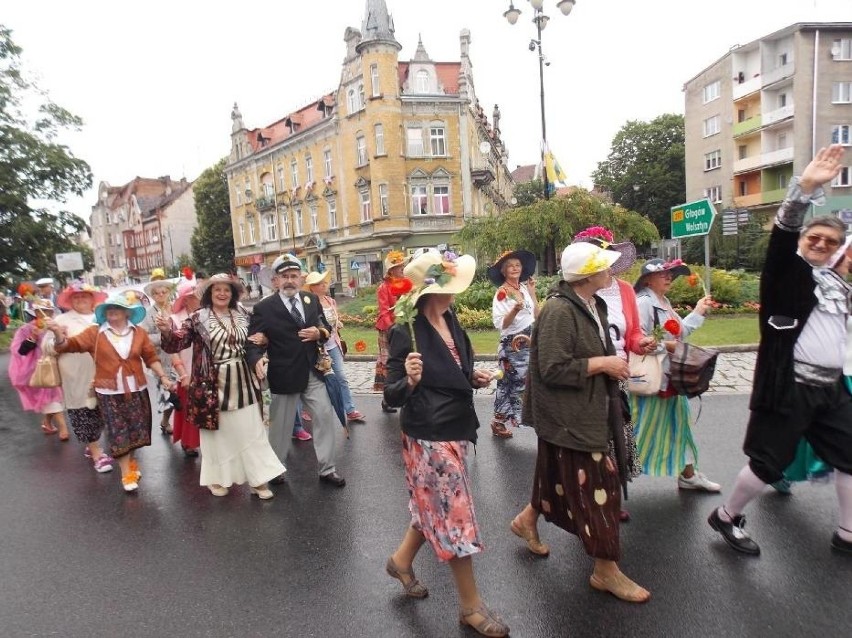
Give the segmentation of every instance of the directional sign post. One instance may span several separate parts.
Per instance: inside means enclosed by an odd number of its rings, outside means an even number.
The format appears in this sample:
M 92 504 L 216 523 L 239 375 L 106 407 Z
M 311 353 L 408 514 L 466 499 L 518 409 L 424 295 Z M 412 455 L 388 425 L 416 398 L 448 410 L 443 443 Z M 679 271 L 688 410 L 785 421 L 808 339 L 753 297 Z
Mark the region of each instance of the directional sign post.
M 706 198 L 677 206 L 671 208 L 671 235 L 673 239 L 680 239 L 697 236 L 704 236 L 705 270 L 705 288 L 710 295 L 710 257 L 709 234 L 716 215 L 715 206 Z

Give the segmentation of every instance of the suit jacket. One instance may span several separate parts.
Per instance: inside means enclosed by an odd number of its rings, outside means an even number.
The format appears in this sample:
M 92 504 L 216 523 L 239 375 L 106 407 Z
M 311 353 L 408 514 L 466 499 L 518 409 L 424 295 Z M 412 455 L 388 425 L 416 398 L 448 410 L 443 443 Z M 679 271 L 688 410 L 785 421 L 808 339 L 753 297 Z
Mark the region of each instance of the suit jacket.
M 302 342 L 298 335 L 300 327 L 277 291 L 254 305 L 249 326 L 249 335 L 261 332 L 268 338 L 268 345 L 264 348 L 247 341 L 246 358 L 253 369 L 265 352 L 269 356 L 268 379 L 271 392 L 275 394 L 291 394 L 303 392 L 307 387 L 310 374 L 315 373 L 321 380 L 322 374 L 314 368 L 318 358 L 318 351 L 328 338 L 331 331 L 324 316 L 319 298 L 310 292 L 298 291 L 305 313 L 305 327 L 315 326 L 321 330 L 321 341 Z

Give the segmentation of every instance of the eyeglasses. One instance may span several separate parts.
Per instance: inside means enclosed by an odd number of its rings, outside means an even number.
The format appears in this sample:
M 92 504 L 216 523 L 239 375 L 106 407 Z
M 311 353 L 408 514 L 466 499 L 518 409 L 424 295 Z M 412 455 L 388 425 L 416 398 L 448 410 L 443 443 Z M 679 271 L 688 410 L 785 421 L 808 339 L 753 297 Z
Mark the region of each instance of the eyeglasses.
M 809 234 L 804 236 L 804 238 L 808 243 L 812 247 L 818 246 L 821 242 L 825 244 L 826 248 L 835 249 L 839 247 L 841 242 L 838 239 L 818 234 Z

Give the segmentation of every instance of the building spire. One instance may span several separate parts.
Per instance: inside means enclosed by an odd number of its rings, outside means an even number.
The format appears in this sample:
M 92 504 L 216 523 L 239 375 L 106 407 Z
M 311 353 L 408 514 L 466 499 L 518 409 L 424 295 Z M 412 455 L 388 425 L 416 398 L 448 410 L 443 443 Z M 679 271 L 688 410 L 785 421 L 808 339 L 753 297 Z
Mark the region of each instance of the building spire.
M 418 35 L 418 44 L 413 60 L 419 62 L 429 62 L 431 61 L 428 54 L 422 41 L 422 36 Z
M 359 52 L 367 45 L 371 43 L 386 43 L 392 45 L 398 50 L 402 48 L 395 38 L 393 20 L 387 8 L 385 0 L 366 0 L 365 14 L 362 24 L 362 39 L 357 48 Z

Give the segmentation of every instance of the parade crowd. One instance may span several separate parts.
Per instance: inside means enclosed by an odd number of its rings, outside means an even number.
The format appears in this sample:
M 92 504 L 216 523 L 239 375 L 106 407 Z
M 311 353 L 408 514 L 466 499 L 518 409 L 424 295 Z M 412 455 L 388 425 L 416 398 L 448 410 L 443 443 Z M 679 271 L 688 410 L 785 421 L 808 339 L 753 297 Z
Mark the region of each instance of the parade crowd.
M 472 344 L 453 310 L 454 296 L 470 287 L 477 267 L 474 257 L 429 249 L 386 255 L 384 279 L 377 289 L 377 357 L 374 382 L 384 412 L 398 414 L 410 522 L 384 566 L 409 598 L 426 598 L 430 591 L 415 575 L 414 562 L 424 543 L 449 567 L 459 597 L 458 621 L 485 636 L 508 636 L 510 626 L 481 599 L 472 558 L 484 550 L 466 458 L 479 436 L 473 390 L 497 383 L 489 432 L 509 446 L 516 428 L 533 427 L 537 437 L 536 465 L 526 505 L 506 525 L 536 557 L 551 554 L 539 531 L 540 517 L 578 538 L 591 560 L 589 586 L 634 604 L 650 600 L 651 593 L 621 571 L 620 526 L 631 519 L 624 503 L 628 483 L 643 475 L 668 476 L 679 490 L 718 493 L 724 487 L 701 471 L 689 398 L 674 370 L 691 334 L 701 328 L 713 299 L 704 294 L 686 317 L 679 316 L 666 296 L 674 279 L 692 274 L 680 260 L 648 259 L 634 282 L 619 279 L 637 260 L 634 244 L 597 225 L 579 232 L 561 254 L 559 281 L 539 300 L 535 288 L 536 255 L 524 249 L 507 250 L 486 269 L 493 286 L 492 319 L 499 333 L 497 370 L 475 367 Z M 286 464 L 294 440 L 313 438 L 318 480 L 338 489 L 347 485 L 336 464 L 338 444 L 350 424 L 366 420 L 355 404 L 346 378 L 340 316 L 329 290 L 330 272 L 306 272 L 299 258 L 285 253 L 261 271 L 261 282 L 274 291 L 246 310 L 244 284 L 232 275 L 195 273 L 175 283 L 158 274 L 144 287 L 109 293 L 76 281 L 56 294 L 45 277 L 24 301 L 24 320 L 11 343 L 9 374 L 24 409 L 41 414 L 41 432 L 67 442 L 73 432 L 95 472 L 107 474 L 118 465 L 122 490 L 137 494 L 143 476 L 140 451 L 150 444 L 156 427 L 191 457 L 200 456 L 199 483 L 215 497 L 226 497 L 234 486 L 248 484 L 250 493 L 263 501 L 275 497 L 274 486 L 287 482 Z M 726 487 L 724 504 L 709 513 L 708 524 L 734 551 L 757 556 L 761 548 L 746 529 L 745 508 L 769 486 L 788 492 L 792 482 L 832 474 L 840 512 L 828 544 L 837 554 L 852 556 L 852 290 L 847 279 L 852 250 L 843 223 L 835 216 L 804 217 L 842 167 L 842 146 L 822 148 L 791 185 L 774 221 L 761 280 L 759 324 L 761 335 L 744 446 L 748 462 Z

